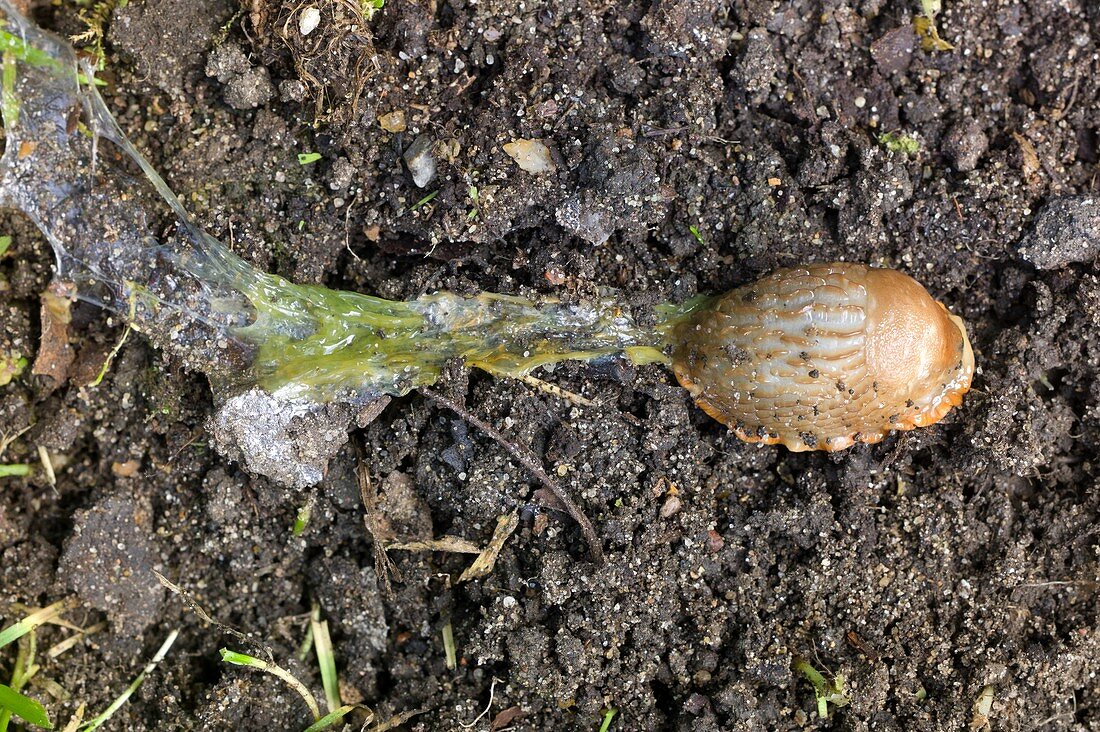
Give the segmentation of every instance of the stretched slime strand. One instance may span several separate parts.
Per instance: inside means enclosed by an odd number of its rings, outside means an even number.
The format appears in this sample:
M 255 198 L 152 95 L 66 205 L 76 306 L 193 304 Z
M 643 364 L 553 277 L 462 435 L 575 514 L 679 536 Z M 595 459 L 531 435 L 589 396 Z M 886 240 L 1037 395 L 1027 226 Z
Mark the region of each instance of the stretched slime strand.
M 182 356 L 188 365 L 209 375 L 215 389 L 238 389 L 255 384 L 281 397 L 319 401 L 398 395 L 436 382 L 445 362 L 455 358 L 500 376 L 521 376 L 542 365 L 573 359 L 588 359 L 623 352 L 639 363 L 667 360 L 661 350 L 663 329 L 641 329 L 611 301 L 576 306 L 487 293 L 470 298 L 442 291 L 406 303 L 293 282 L 258 271 L 197 227 L 163 180 L 118 127 L 91 80 L 91 69 L 82 70 L 69 44 L 23 19 L 5 0 L 0 0 L 7 24 L 0 37 L 4 52 L 3 101 L 6 147 L 0 166 L 0 202 L 23 210 L 43 232 L 55 251 L 59 276 L 77 283 L 82 297 L 122 314 L 158 345 Z M 167 220 L 168 235 L 157 236 Z

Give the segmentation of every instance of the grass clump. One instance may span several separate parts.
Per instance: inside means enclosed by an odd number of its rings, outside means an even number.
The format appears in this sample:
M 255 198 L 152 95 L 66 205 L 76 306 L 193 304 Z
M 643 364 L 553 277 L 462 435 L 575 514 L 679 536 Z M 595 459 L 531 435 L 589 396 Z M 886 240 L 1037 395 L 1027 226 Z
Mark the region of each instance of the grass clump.
M 28 724 L 48 729 L 54 728 L 43 706 L 36 700 L 22 694 L 21 690 L 41 669 L 37 662 L 37 646 L 36 629 L 47 622 L 77 631 L 77 634 L 56 645 L 45 654 L 48 659 L 55 659 L 77 642 L 98 630 L 101 626 L 84 629 L 65 621 L 61 616 L 79 605 L 73 597 L 31 612 L 17 622 L 0 632 L 0 649 L 18 641 L 18 651 L 9 685 L 0 684 L 0 732 L 7 732 L 12 717 L 17 716 Z M 65 727 L 65 732 L 90 732 L 99 728 L 117 712 L 140 686 L 146 677 L 163 659 L 177 638 L 179 631 L 173 630 L 155 655 L 134 680 L 103 712 L 87 722 L 82 722 L 85 706 L 81 703 L 74 716 Z M 45 679 L 40 683 L 60 689 L 55 682 Z
M 319 704 L 306 685 L 289 671 L 271 661 L 266 661 L 251 655 L 223 648 L 219 651 L 222 662 L 257 670 L 279 678 L 297 693 L 306 705 L 314 721 L 304 732 L 319 732 L 338 725 L 357 706 L 352 704 L 343 705 L 340 695 L 334 648 L 329 634 L 327 621 L 322 619 L 320 605 L 314 602 L 310 615 L 310 621 L 306 639 L 302 647 L 303 658 L 311 646 L 315 653 L 324 691 L 327 711 L 323 716 Z
M 0 684 L 0 732 L 7 732 L 12 717 L 17 716 L 28 724 L 52 730 L 52 725 L 44 708 L 38 701 L 21 693 L 21 689 L 38 673 L 39 667 L 36 662 L 37 643 L 35 631 L 41 624 L 58 621 L 63 613 L 75 606 L 75 601 L 67 599 L 30 613 L 12 625 L 0 632 L 0 649 L 19 641 L 19 646 L 9 685 Z

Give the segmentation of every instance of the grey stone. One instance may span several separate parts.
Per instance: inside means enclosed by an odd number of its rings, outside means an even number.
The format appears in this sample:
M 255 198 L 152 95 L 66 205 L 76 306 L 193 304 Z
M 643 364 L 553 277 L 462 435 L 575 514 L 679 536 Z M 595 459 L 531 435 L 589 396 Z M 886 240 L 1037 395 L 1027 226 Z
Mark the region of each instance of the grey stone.
M 1056 269 L 1071 263 L 1090 262 L 1100 254 L 1100 198 L 1089 196 L 1067 196 L 1049 200 L 1038 213 L 1032 228 L 1020 243 L 1019 254 L 1023 259 L 1040 269 Z
M 416 186 L 423 189 L 432 182 L 436 174 L 437 165 L 434 141 L 428 136 L 423 134 L 416 137 L 404 154 L 403 158 Z
M 952 162 L 954 168 L 961 172 L 968 172 L 975 169 L 981 156 L 985 153 L 988 147 L 988 138 L 977 120 L 973 119 L 954 125 L 947 134 L 943 144 L 943 151 Z

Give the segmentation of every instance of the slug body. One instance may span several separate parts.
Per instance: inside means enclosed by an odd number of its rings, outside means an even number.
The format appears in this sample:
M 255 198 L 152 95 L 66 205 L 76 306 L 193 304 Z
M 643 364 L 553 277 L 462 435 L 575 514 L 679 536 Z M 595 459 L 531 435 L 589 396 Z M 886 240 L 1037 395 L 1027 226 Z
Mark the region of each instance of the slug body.
M 961 402 L 971 383 L 976 362 L 962 321 L 936 302 L 919 283 L 901 272 L 840 262 L 776 270 L 758 281 L 711 300 L 678 321 L 672 332 L 674 374 L 702 409 L 747 441 L 784 444 L 789 450 L 841 450 L 858 442 L 877 443 L 892 430 L 906 430 L 935 423 Z
M 204 374 L 227 405 L 258 391 L 267 395 L 272 420 L 234 420 L 219 440 L 246 455 L 264 453 L 255 464 L 281 465 L 296 449 L 283 425 L 334 403 L 357 409 L 435 382 L 445 364 L 454 358 L 501 376 L 519 377 L 544 364 L 623 353 L 637 364 L 670 361 L 678 379 L 702 408 L 746 440 L 782 444 L 793 450 L 842 450 L 857 441 L 877 442 L 889 432 L 932 424 L 961 402 L 974 374 L 974 358 L 963 325 L 911 278 L 894 271 L 838 262 L 779 270 L 753 284 L 686 307 L 660 306 L 656 325 L 641 326 L 609 299 L 585 306 L 490 294 L 467 298 L 443 291 L 405 303 L 292 282 L 258 271 L 198 227 L 163 180 L 124 135 L 68 42 L 34 26 L 5 0 L 0 0 L 0 44 L 4 51 L 3 117 L 6 143 L 0 161 L 0 206 L 19 208 L 37 224 L 55 250 L 59 277 L 77 284 L 81 297 L 123 314 L 130 325 Z M 311 472 L 295 484 L 310 485 L 324 473 L 312 463 L 303 466 Z

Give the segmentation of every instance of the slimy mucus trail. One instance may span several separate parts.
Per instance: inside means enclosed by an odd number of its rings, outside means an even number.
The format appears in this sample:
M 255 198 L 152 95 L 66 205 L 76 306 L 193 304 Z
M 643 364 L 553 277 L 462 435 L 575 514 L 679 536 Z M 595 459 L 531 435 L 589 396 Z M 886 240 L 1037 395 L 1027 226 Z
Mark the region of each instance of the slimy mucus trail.
M 366 401 L 385 394 L 398 395 L 435 382 L 445 361 L 456 357 L 497 375 L 518 376 L 551 362 L 623 353 L 639 363 L 667 360 L 661 349 L 664 329 L 641 329 L 610 300 L 584 305 L 569 305 L 487 293 L 471 298 L 440 291 L 409 302 L 395 302 L 356 293 L 292 283 L 251 267 L 195 224 L 163 180 L 121 131 L 96 89 L 91 67 L 82 66 L 67 42 L 34 26 L 5 0 L 1 0 L 2 104 L 6 142 L 0 165 L 0 204 L 20 209 L 35 222 L 54 248 L 58 276 L 77 285 L 79 296 L 121 314 L 158 346 L 179 354 L 187 365 L 208 375 L 215 390 L 225 393 L 255 386 L 287 399 Z

